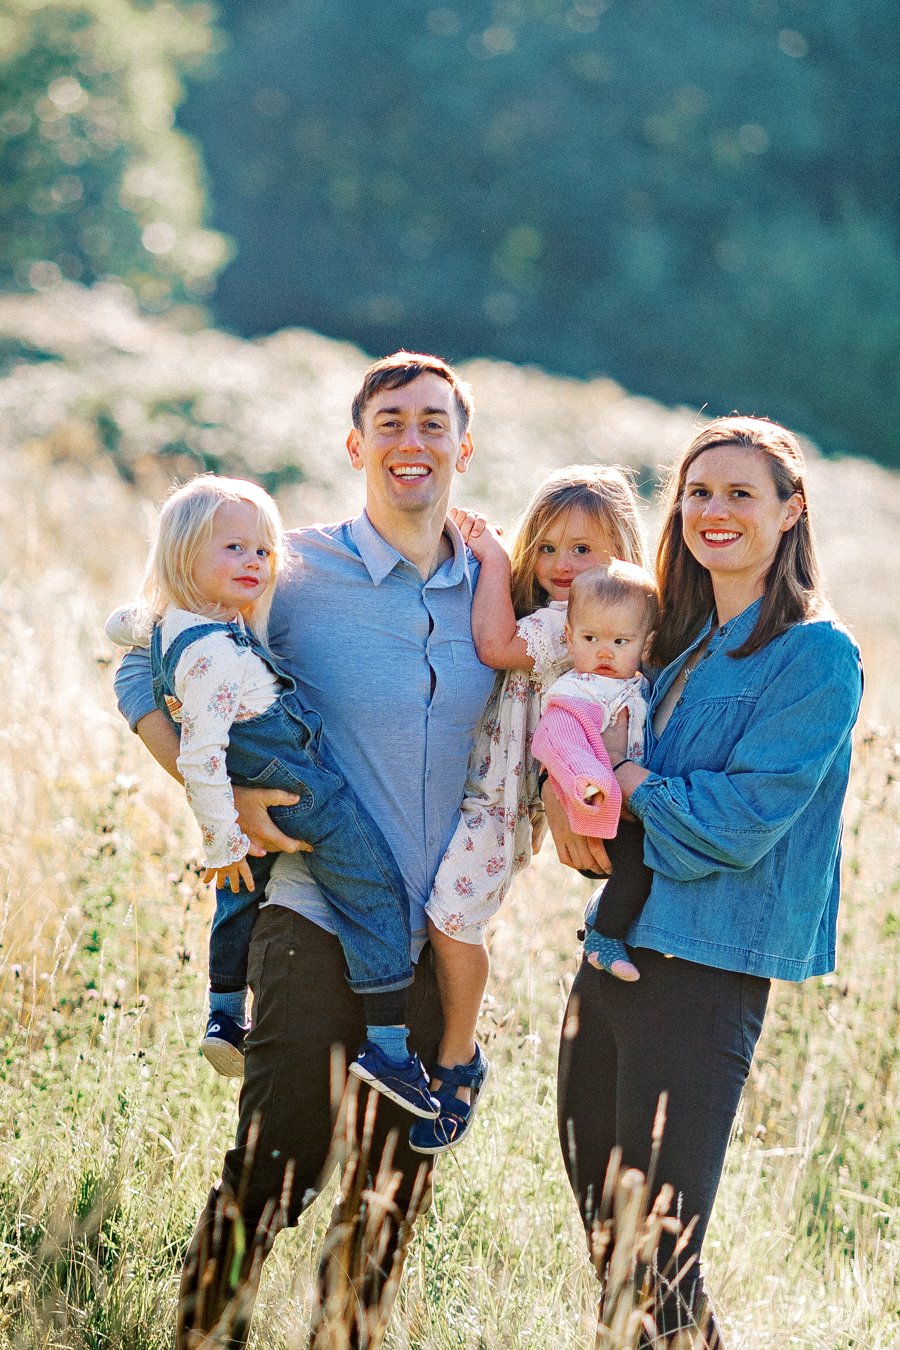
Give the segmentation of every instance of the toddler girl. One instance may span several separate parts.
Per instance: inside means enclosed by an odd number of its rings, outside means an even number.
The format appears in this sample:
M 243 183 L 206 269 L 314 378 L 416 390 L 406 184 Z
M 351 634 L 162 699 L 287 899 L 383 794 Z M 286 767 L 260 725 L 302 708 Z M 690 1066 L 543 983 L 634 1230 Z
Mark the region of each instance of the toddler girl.
M 613 868 L 587 932 L 584 949 L 591 963 L 628 982 L 640 978 L 622 940 L 648 897 L 652 874 L 643 861 L 643 830 L 636 821 L 620 820 L 621 794 L 600 733 L 624 711 L 627 719 L 627 758 L 639 764 L 642 759 L 649 685 L 638 669 L 659 611 L 654 577 L 643 568 L 616 559 L 607 566 L 583 571 L 571 584 L 564 634 L 574 669 L 553 683 L 544 701 L 544 713 L 533 739 L 533 754 L 545 766 L 574 833 L 608 839 L 607 849 Z
M 472 609 L 472 633 L 480 661 L 506 674 L 497 681 L 482 718 L 471 757 L 460 822 L 441 864 L 426 910 L 436 961 L 445 1027 L 431 1086 L 441 1102 L 441 1115 L 433 1122 L 415 1122 L 409 1135 L 412 1148 L 423 1153 L 437 1153 L 460 1141 L 469 1128 L 487 1071 L 487 1061 L 475 1041 L 476 1024 L 490 966 L 483 935 L 516 873 L 528 863 L 532 850 L 532 812 L 540 808 L 537 767 L 530 744 L 539 720 L 542 692 L 571 665 L 563 634 L 569 589 L 576 574 L 618 555 L 643 562 L 644 542 L 633 489 L 622 471 L 598 465 L 570 467 L 553 475 L 541 486 L 526 509 L 511 558 L 478 515 L 457 510 L 452 514 L 481 566 Z
M 439 1105 L 431 1095 L 421 1061 L 407 1049 L 406 990 L 412 979 L 408 895 L 385 839 L 345 781 L 323 742 L 321 719 L 301 704 L 293 679 L 282 671 L 264 643 L 275 581 L 285 564 L 282 524 L 274 500 L 251 482 L 201 475 L 171 493 L 163 506 L 145 577 L 146 606 L 117 610 L 107 623 L 107 634 L 120 645 L 150 645 L 156 703 L 181 728 L 178 768 L 203 837 L 207 867 L 203 880 L 217 883 L 217 908 L 210 941 L 210 1016 L 202 1051 L 219 1072 L 236 1077 L 242 1074 L 247 960 L 250 937 L 272 858 L 254 858 L 238 822 L 231 783 L 286 790 L 299 796 L 296 805 L 272 808 L 272 817 L 285 833 L 312 846 L 307 865 L 331 909 L 347 963 L 351 987 L 363 996 L 368 1040 L 349 1070 L 416 1115 L 433 1118 Z

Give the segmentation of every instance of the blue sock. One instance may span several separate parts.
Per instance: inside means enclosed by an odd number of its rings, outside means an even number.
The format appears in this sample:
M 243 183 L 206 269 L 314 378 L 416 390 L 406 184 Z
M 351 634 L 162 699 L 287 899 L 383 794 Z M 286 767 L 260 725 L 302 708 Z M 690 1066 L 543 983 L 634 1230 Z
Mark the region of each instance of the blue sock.
M 209 991 L 209 1008 L 211 1013 L 219 1013 L 229 1016 L 240 1025 L 244 1026 L 246 1017 L 246 988 L 237 991 L 221 992 Z
M 408 1040 L 408 1028 L 404 1026 L 398 1026 L 368 1025 L 366 1031 L 367 1039 L 379 1047 L 386 1056 L 395 1063 L 403 1062 L 409 1057 Z

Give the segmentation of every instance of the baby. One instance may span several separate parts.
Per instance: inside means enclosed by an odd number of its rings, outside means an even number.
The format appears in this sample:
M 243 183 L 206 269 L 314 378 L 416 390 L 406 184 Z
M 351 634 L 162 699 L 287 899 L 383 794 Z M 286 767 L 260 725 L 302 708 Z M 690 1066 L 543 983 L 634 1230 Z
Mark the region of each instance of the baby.
M 608 852 L 614 868 L 585 941 L 585 952 L 591 963 L 626 981 L 638 980 L 639 972 L 630 960 L 623 939 L 647 897 L 653 875 L 643 862 L 643 833 L 637 821 L 620 820 L 621 794 L 600 733 L 624 711 L 627 718 L 628 760 L 641 762 L 649 686 L 639 667 L 658 614 L 657 589 L 652 575 L 641 567 L 615 559 L 607 566 L 588 569 L 575 577 L 569 593 L 565 634 L 574 669 L 554 682 L 545 696 L 543 715 L 533 741 L 533 754 L 544 764 L 573 832 L 609 840 Z

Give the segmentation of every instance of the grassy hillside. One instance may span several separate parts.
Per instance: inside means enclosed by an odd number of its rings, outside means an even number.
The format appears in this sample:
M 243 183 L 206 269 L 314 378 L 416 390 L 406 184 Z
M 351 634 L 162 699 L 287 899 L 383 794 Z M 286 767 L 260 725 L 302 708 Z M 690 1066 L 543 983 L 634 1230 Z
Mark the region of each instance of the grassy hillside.
M 358 509 L 360 484 L 342 457 L 348 407 L 365 359 L 357 350 L 298 331 L 252 345 L 209 331 L 186 334 L 138 319 L 117 299 L 73 291 L 38 301 L 0 300 L 0 340 L 10 371 L 0 382 L 0 654 L 7 705 L 0 729 L 0 1136 L 0 1348 L 160 1350 L 169 1344 L 176 1270 L 196 1213 L 233 1129 L 236 1087 L 215 1078 L 197 1056 L 210 902 L 191 867 L 197 837 L 180 792 L 149 760 L 115 715 L 104 614 L 136 588 L 151 518 L 149 504 L 173 475 L 204 462 L 282 482 L 282 504 L 291 523 L 336 517 Z M 776 991 L 708 1241 L 711 1281 L 736 1350 L 787 1346 L 884 1350 L 893 1343 L 897 1300 L 897 931 L 898 618 L 891 583 L 900 481 L 872 465 L 812 459 L 812 491 L 831 594 L 863 645 L 869 679 L 847 824 L 845 899 L 838 974 Z M 499 1070 L 472 1140 L 443 1166 L 435 1209 L 418 1234 L 387 1345 L 425 1350 L 585 1346 L 593 1344 L 593 1286 L 554 1140 L 553 1069 L 561 1006 L 574 971 L 574 931 L 589 883 L 559 867 L 546 850 L 517 886 L 493 934 L 494 971 L 482 1027 Z M 594 456 L 629 464 L 647 477 L 689 436 L 694 414 L 633 399 L 607 381 L 582 385 L 482 362 L 466 371 L 476 384 L 478 454 L 457 496 L 488 507 L 506 525 L 549 467 Z M 326 1201 L 279 1242 L 264 1279 L 255 1345 L 301 1346 Z

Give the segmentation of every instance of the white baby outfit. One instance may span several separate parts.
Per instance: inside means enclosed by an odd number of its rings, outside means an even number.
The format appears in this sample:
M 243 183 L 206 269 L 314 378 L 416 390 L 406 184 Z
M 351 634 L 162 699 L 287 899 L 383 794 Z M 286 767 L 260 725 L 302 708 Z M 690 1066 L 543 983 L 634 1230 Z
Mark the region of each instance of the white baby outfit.
M 531 859 L 531 813 L 539 807 L 538 766 L 531 752 L 531 741 L 541 716 L 543 694 L 572 664 L 564 639 L 566 602 L 553 602 L 519 621 L 516 629 L 535 665 L 531 671 L 513 670 L 499 674 L 479 726 L 469 764 L 460 820 L 440 866 L 425 912 L 439 930 L 463 942 L 480 943 L 490 920 L 498 910 L 515 874 Z
M 572 699 L 586 701 L 601 710 L 598 715 L 598 729 L 603 732 L 624 710 L 627 715 L 627 758 L 638 763 L 642 762 L 644 746 L 647 705 L 650 690 L 647 679 L 640 673 L 626 679 L 609 677 L 597 674 L 569 671 L 559 678 L 547 692 L 544 701 L 545 709 L 552 701 Z

